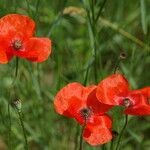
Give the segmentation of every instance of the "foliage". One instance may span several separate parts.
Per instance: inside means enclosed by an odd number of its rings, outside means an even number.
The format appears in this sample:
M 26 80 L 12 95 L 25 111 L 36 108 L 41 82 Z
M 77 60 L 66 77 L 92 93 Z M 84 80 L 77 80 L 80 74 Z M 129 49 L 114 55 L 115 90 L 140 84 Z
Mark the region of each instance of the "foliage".
M 149 27 L 150 14 L 148 9 L 150 5 L 150 1 L 138 0 L 121 0 L 107 0 L 104 5 L 101 12 L 100 17 L 96 23 L 91 20 L 92 24 L 90 24 L 90 19 L 86 10 L 90 10 L 90 16 L 97 15 L 104 2 L 103 1 L 89 0 L 89 2 L 85 0 L 78 1 L 60 0 L 0 0 L 0 17 L 12 13 L 16 13 L 28 15 L 35 20 L 37 28 L 36 36 L 51 38 L 53 46 L 53 53 L 47 61 L 42 63 L 33 63 L 29 62 L 24 59 L 19 59 L 18 73 L 15 77 L 16 63 L 15 59 L 6 65 L 0 65 L 0 80 L 1 78 L 0 90 L 0 149 L 22 150 L 24 146 L 24 139 L 21 126 L 19 125 L 18 115 L 13 107 L 8 107 L 8 103 L 17 98 L 21 99 L 24 124 L 28 139 L 30 149 L 37 150 L 73 150 L 75 146 L 76 134 L 77 126 L 74 120 L 69 120 L 64 117 L 57 115 L 54 110 L 53 105 L 54 96 L 59 89 L 70 82 L 77 81 L 84 84 L 87 78 L 86 85 L 94 84 L 113 72 L 117 59 L 123 50 L 127 55 L 127 60 L 121 61 L 119 71 L 125 74 L 131 84 L 133 89 L 139 88 L 150 85 L 149 74 L 150 57 L 149 52 L 150 52 L 149 41 L 150 36 Z M 134 149 L 141 150 L 149 150 L 150 145 L 150 141 L 149 137 L 150 133 L 150 117 L 134 117 L 130 116 L 128 124 L 122 140 L 121 150 L 130 150 Z M 119 114 L 122 110 L 114 108 L 112 113 L 114 120 L 114 129 L 119 133 L 123 125 L 124 116 Z M 92 147 L 84 142 L 84 150 L 92 150 L 105 149 L 102 146 Z M 78 8 L 74 14 L 69 11 L 65 14 L 63 10 L 72 6 Z M 95 2 L 93 15 L 92 13 L 91 2 Z M 105 147 L 109 150 L 110 142 Z

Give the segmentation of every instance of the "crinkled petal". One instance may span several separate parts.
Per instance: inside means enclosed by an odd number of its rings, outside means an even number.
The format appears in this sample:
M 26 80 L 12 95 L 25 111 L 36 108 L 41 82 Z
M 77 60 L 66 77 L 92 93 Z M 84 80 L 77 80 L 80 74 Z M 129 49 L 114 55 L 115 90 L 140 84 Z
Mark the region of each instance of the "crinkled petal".
M 110 105 L 120 105 L 120 100 L 127 95 L 129 86 L 128 82 L 124 77 L 123 75 L 119 74 L 114 74 L 101 81 L 98 85 L 96 95 L 99 101 L 102 103 Z
M 94 88 L 95 90 L 95 86 L 93 86 L 85 87 L 78 83 L 74 82 L 69 84 L 60 90 L 57 94 L 54 101 L 54 106 L 57 113 L 67 115 L 73 114 L 71 113 L 74 112 L 74 117 L 78 117 L 79 115 L 80 109 L 86 107 L 86 101 L 89 94 Z M 74 109 L 76 112 L 73 111 Z
M 135 115 L 139 116 L 150 115 L 150 110 L 149 97 L 147 97 L 147 89 L 144 89 L 140 90 L 134 90 L 130 91 L 131 99 L 133 103 L 133 106 L 129 107 L 130 108 L 125 109 L 124 113 L 131 115 Z
M 87 106 L 92 109 L 93 113 L 95 114 L 99 114 L 99 115 L 103 114 L 111 109 L 113 107 L 110 105 L 104 104 L 98 101 L 97 97 L 96 96 L 96 89 L 98 88 L 95 88 L 89 95 L 87 99 Z
M 22 50 L 13 52 L 16 53 L 14 54 L 20 57 L 22 57 L 34 62 L 42 62 L 48 59 L 48 58 L 51 53 L 51 41 L 47 38 L 31 38 L 24 44 L 23 48 L 24 47 Z
M 133 93 L 139 93 L 140 92 L 141 93 L 148 98 L 150 98 L 150 87 L 146 87 L 141 89 L 135 90 L 131 90 L 135 92 Z
M 27 38 L 32 37 L 33 33 L 34 35 L 35 24 L 33 20 L 27 16 L 22 15 L 18 14 L 10 14 L 5 16 L 0 19 L 0 36 L 6 37 L 10 35 L 11 33 L 15 33 L 16 35 L 21 36 Z
M 86 128 L 85 128 L 83 136 L 85 141 L 89 143 L 90 145 L 94 146 L 104 144 L 110 141 L 111 141 L 112 137 L 111 129 L 112 127 L 112 121 L 109 116 L 105 115 L 103 116 L 96 116 L 96 120 L 98 121 L 95 121 L 100 123 L 98 124 L 93 125 L 95 124 L 90 125 L 92 124 L 87 124 Z
M 1 64 L 5 64 L 9 62 L 13 56 L 12 54 L 8 53 L 7 53 L 3 50 L 4 49 L 0 47 L 0 62 Z
M 124 112 L 125 114 L 139 116 L 143 116 L 150 115 L 150 105 L 139 105 L 131 108 L 127 108 Z

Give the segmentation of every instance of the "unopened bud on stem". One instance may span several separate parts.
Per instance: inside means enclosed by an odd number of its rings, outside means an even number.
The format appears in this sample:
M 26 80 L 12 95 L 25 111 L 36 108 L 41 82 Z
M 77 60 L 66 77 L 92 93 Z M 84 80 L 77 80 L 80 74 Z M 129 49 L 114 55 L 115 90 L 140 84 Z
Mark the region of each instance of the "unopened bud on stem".
M 21 101 L 22 100 L 16 99 L 14 100 L 13 100 L 11 104 L 12 104 L 13 107 L 17 109 L 18 112 L 21 112 L 21 106 L 22 108 Z

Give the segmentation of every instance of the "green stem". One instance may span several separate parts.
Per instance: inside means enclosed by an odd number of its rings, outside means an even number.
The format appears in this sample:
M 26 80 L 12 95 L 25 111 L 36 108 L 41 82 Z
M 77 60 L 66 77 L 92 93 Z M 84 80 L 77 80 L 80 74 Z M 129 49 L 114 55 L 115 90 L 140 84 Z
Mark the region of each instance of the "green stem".
M 110 150 L 113 150 L 114 140 L 115 139 L 112 139 L 110 147 Z
M 96 24 L 100 16 L 105 5 L 107 0 L 104 0 L 98 12 L 98 14 L 95 20 L 95 22 Z
M 12 125 L 11 121 L 11 117 L 10 108 L 10 104 L 8 102 L 8 113 L 9 121 L 9 125 L 8 129 L 9 127 L 8 136 L 8 146 L 9 150 L 11 150 L 11 125 Z
M 117 69 L 119 66 L 121 59 L 118 59 L 116 62 L 114 70 L 114 72 L 112 73 L 116 74 Z
M 86 126 L 86 120 L 85 118 L 84 124 L 81 131 L 80 137 L 80 141 L 79 150 L 82 150 L 83 140 L 83 133 Z
M 117 150 L 118 150 L 118 149 L 120 145 L 121 139 L 123 135 L 123 134 L 128 122 L 128 115 L 125 115 L 125 123 L 120 133 L 117 144 L 116 149 Z
M 17 58 L 16 56 L 16 67 L 15 74 L 15 78 L 17 78 L 18 72 L 19 60 L 18 56 Z
M 29 15 L 33 15 L 32 14 L 30 7 L 30 4 L 28 0 L 26 0 L 27 8 Z
M 0 109 L 0 115 L 2 122 L 4 126 L 6 125 L 5 120 L 3 114 L 1 110 L 1 106 Z
M 142 41 L 131 34 L 127 32 L 123 29 L 118 26 L 117 24 L 113 23 L 112 23 L 108 20 L 104 18 L 100 17 L 99 18 L 100 23 L 107 27 L 109 27 L 119 33 L 123 36 L 132 41 L 133 42 L 146 50 L 150 50 L 150 46 L 146 44 Z
M 88 66 L 85 74 L 85 78 L 83 84 L 85 87 L 87 85 L 88 75 L 90 66 L 89 68 Z
M 19 110 L 17 110 L 19 118 L 23 132 L 24 137 L 25 141 L 25 150 L 28 150 L 28 143 L 25 129 L 24 125 L 23 120 L 22 112 Z
M 75 145 L 74 150 L 77 150 L 78 144 L 79 131 L 79 124 L 77 124 L 76 128 L 75 141 Z
M 105 145 L 104 143 L 102 146 L 102 150 L 106 150 Z

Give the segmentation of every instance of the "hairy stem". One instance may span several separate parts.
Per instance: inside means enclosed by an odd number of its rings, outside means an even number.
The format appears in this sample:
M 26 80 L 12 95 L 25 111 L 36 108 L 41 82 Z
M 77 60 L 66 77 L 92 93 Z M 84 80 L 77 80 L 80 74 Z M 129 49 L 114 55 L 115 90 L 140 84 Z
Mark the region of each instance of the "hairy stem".
M 86 126 L 86 120 L 85 118 L 84 124 L 81 131 L 80 137 L 80 141 L 79 150 L 82 150 L 83 140 L 83 133 Z
M 25 143 L 25 150 L 28 150 L 28 143 L 25 129 L 23 121 L 23 117 L 22 112 L 18 110 L 18 112 L 17 110 L 20 122 L 23 132 Z
M 117 143 L 116 150 L 118 150 L 120 145 L 121 139 L 123 135 L 123 134 L 128 122 L 128 115 L 125 115 L 125 123 L 119 135 L 118 142 Z

